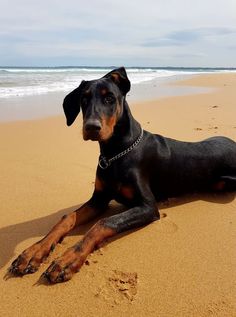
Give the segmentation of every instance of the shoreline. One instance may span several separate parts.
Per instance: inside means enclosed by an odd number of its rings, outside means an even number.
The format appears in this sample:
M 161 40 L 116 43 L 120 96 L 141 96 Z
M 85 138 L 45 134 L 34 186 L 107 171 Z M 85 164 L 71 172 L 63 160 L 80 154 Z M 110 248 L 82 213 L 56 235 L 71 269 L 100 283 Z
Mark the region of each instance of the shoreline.
M 235 76 L 236 72 L 226 72 L 224 73 L 187 74 L 177 75 L 162 78 L 158 78 L 140 83 L 131 85 L 131 90 L 127 95 L 127 100 L 129 104 L 137 104 L 149 102 L 153 103 L 159 100 L 180 96 L 187 96 L 204 94 L 208 94 L 220 87 L 209 85 L 202 81 L 200 85 L 198 79 L 200 77 L 208 78 L 208 76 Z M 64 116 L 62 105 L 64 98 L 71 90 L 67 92 L 50 92 L 42 94 L 4 98 L 0 98 L 0 124 L 10 122 L 34 120 L 48 118 L 52 118 L 60 115 Z
M 0 123 L 0 164 L 1 168 L 0 189 L 1 210 L 0 215 L 0 237 L 1 245 L 0 268 L 0 285 L 2 292 L 0 316 L 65 316 L 78 316 L 93 317 L 96 307 L 96 316 L 170 316 L 183 317 L 236 316 L 236 258 L 235 247 L 236 199 L 233 193 L 218 195 L 213 194 L 195 195 L 174 199 L 159 205 L 161 214 L 167 216 L 147 226 L 125 234 L 121 234 L 110 240 L 88 257 L 88 262 L 69 282 L 51 286 L 37 284 L 42 273 L 56 257 L 78 241 L 92 224 L 82 226 L 66 237 L 35 274 L 4 280 L 4 276 L 8 267 L 18 254 L 45 235 L 50 229 L 63 215 L 67 214 L 89 199 L 93 190 L 99 148 L 96 142 L 83 142 L 81 132 L 82 120 L 80 115 L 69 129 L 62 114 L 52 117 L 12 122 Z M 198 94 L 162 98 L 147 102 L 128 101 L 134 117 L 142 124 L 144 129 L 173 138 L 189 141 L 197 141 L 214 135 L 225 135 L 236 141 L 236 74 L 200 75 L 177 84 L 210 88 L 211 92 Z M 110 209 L 105 215 L 119 211 L 121 207 L 112 202 Z
M 0 98 L 0 124 L 3 122 L 8 122 L 26 120 L 35 120 L 60 115 L 64 115 L 62 107 L 63 99 L 72 90 L 65 92 L 50 92 L 42 94 L 34 95 Z M 127 102 L 134 102 L 138 103 L 142 101 L 148 102 L 165 98 L 184 95 L 190 95 L 202 93 L 207 93 L 211 91 L 211 88 L 205 87 L 195 87 L 187 85 L 178 85 L 179 81 L 186 80 L 200 75 L 197 74 L 187 75 L 176 75 L 162 78 L 162 77 L 136 84 L 131 85 L 131 90 L 127 95 Z

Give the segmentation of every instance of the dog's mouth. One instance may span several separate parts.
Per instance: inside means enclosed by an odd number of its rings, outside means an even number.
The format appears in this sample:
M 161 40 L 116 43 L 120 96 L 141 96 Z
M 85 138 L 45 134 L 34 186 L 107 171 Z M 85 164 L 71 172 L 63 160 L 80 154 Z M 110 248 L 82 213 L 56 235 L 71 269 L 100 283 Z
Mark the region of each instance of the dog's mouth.
M 95 122 L 97 124 L 95 125 L 93 121 L 93 124 L 89 123 L 88 125 L 88 121 L 85 121 L 83 125 L 83 138 L 85 141 L 89 140 L 101 142 L 104 142 L 111 138 L 111 137 L 113 134 L 114 127 L 111 125 L 106 124 L 106 122 L 99 123 Z
M 113 133 L 109 130 L 107 129 L 102 130 L 97 132 L 95 131 L 86 132 L 88 131 L 83 130 L 83 138 L 85 141 L 89 140 L 93 141 L 104 142 L 108 141 L 111 137 Z
M 100 132 L 98 131 L 99 132 L 95 131 L 91 131 L 89 132 L 83 131 L 83 138 L 85 141 L 89 140 L 96 141 L 100 141 L 101 139 Z

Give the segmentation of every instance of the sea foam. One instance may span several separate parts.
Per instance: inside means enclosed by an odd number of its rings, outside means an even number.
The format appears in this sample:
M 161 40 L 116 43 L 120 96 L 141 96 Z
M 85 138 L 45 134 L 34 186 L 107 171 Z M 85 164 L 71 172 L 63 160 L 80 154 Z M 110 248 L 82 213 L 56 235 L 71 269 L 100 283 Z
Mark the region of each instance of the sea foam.
M 92 80 L 103 76 L 115 67 L 67 67 L 39 68 L 41 67 L 30 68 L 0 67 L 0 98 L 6 98 L 22 96 L 37 95 L 55 92 L 68 92 L 78 86 L 82 80 Z M 203 73 L 229 71 L 235 71 L 235 69 L 223 69 L 179 68 L 140 68 L 127 68 L 127 72 L 132 84 L 136 85 L 146 81 L 157 80 L 161 80 L 165 78 L 170 78 L 174 76 L 182 76 Z

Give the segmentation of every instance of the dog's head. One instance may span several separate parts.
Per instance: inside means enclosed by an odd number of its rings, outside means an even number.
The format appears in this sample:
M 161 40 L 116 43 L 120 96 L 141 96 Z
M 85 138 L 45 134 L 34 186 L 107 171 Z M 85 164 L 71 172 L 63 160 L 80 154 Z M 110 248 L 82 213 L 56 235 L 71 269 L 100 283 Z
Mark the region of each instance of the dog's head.
M 82 81 L 79 87 L 66 96 L 63 103 L 64 110 L 67 121 L 67 125 L 69 126 L 73 123 L 82 108 L 83 118 L 83 136 L 84 140 L 105 141 L 109 139 L 112 135 L 116 124 L 123 112 L 123 103 L 125 96 L 130 89 L 130 82 L 126 73 L 125 68 L 121 67 L 110 72 L 100 79 L 89 81 Z

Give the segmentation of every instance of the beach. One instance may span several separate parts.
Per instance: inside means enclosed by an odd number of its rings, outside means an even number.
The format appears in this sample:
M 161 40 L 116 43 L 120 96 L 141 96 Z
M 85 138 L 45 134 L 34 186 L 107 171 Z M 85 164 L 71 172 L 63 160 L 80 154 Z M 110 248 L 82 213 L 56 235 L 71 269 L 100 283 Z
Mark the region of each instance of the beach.
M 96 142 L 83 142 L 81 133 L 82 121 L 81 115 L 69 129 L 62 113 L 54 116 L 49 112 L 46 117 L 34 118 L 16 117 L 13 122 L 8 122 L 9 115 L 0 125 L 0 164 L 1 168 L 0 189 L 1 210 L 0 215 L 0 283 L 1 295 L 0 316 L 116 316 L 200 317 L 217 316 L 236 317 L 236 229 L 236 202 L 234 193 L 193 195 L 175 199 L 159 204 L 161 219 L 145 227 L 119 235 L 107 241 L 101 247 L 88 257 L 88 261 L 70 281 L 62 284 L 49 285 L 39 282 L 40 277 L 52 261 L 70 246 L 76 243 L 94 222 L 79 227 L 63 240 L 35 274 L 4 280 L 7 269 L 13 260 L 26 248 L 43 237 L 62 216 L 72 211 L 89 199 L 93 191 L 99 148 Z M 191 141 L 197 141 L 212 136 L 223 135 L 236 140 L 236 73 L 203 74 L 173 83 L 165 83 L 165 89 L 185 89 L 190 88 L 189 93 L 177 96 L 145 97 L 146 101 L 130 98 L 129 105 L 134 116 L 142 125 L 144 129 L 176 139 Z M 57 107 L 63 93 L 59 97 L 43 98 L 44 106 Z M 125 209 L 113 201 L 106 214 L 118 212 Z M 33 104 L 35 96 L 20 101 Z M 155 90 L 154 84 L 149 88 Z

